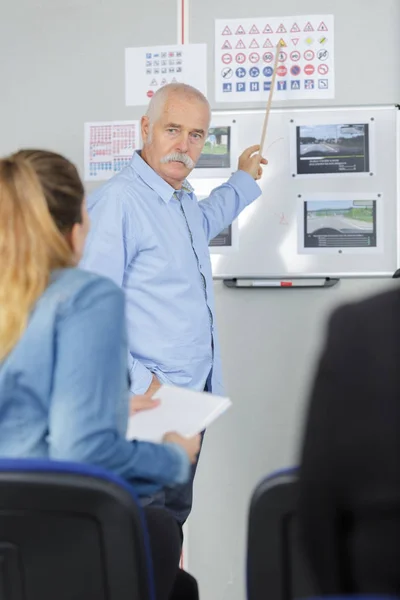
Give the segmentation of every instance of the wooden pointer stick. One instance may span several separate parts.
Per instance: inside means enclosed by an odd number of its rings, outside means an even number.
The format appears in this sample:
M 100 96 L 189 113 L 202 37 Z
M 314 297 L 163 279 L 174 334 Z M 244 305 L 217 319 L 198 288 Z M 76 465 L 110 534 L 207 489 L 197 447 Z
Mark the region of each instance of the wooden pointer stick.
M 273 70 L 273 74 L 267 104 L 262 133 L 259 154 L 262 155 L 262 153 L 265 141 L 269 117 L 275 84 L 276 77 L 280 51 L 281 47 L 281 42 L 279 42 L 276 48 L 276 53 Z

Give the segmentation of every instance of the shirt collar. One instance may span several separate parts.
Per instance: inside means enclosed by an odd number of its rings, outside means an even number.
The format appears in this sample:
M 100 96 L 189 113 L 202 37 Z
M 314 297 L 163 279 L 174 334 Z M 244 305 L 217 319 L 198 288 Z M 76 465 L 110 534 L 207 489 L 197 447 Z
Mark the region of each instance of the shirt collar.
M 168 203 L 177 191 L 179 195 L 180 190 L 176 190 L 158 175 L 142 158 L 139 151 L 135 151 L 131 161 L 130 165 L 147 185 L 161 197 L 164 202 Z M 188 194 L 192 194 L 194 190 L 190 183 L 185 179 L 182 185 L 182 190 Z

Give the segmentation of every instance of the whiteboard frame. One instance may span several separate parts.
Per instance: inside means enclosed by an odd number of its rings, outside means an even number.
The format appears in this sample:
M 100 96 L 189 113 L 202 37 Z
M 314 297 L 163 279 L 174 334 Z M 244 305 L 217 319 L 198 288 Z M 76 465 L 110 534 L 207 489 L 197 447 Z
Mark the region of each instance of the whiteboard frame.
M 375 105 L 370 104 L 357 106 L 349 105 L 316 107 L 311 105 L 298 108 L 292 107 L 271 108 L 271 113 L 282 115 L 302 115 L 311 111 L 315 114 L 332 113 L 333 111 L 338 114 L 349 111 L 396 111 L 395 120 L 397 125 L 396 138 L 396 153 L 395 162 L 397 166 L 396 196 L 395 201 L 397 233 L 396 246 L 397 250 L 395 259 L 396 263 L 394 270 L 341 272 L 343 271 L 327 272 L 314 270 L 307 273 L 294 272 L 289 270 L 278 274 L 275 276 L 293 279 L 311 279 L 324 277 L 349 279 L 354 278 L 387 278 L 392 277 L 395 269 L 400 268 L 400 109 L 400 105 L 391 103 Z M 217 281 L 226 280 L 241 280 L 245 279 L 252 280 L 270 278 L 272 274 L 263 272 L 243 272 L 236 274 L 232 268 L 227 272 L 221 271 L 215 274 L 215 268 L 213 263 L 213 279 Z M 265 115 L 265 109 L 250 109 L 230 108 L 227 110 L 213 111 L 215 118 L 222 114 L 229 117 L 238 119 L 242 116 L 249 115 Z

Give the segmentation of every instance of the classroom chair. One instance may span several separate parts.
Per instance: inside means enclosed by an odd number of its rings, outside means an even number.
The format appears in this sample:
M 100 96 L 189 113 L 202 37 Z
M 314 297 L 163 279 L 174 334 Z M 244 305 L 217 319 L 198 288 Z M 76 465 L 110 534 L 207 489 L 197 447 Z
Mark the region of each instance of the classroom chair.
M 0 461 L 0 600 L 154 600 L 152 570 L 146 529 L 140 507 L 132 489 L 121 479 L 99 468 L 81 464 L 54 461 L 9 459 Z
M 248 600 L 290 600 L 316 595 L 317 591 L 305 562 L 298 537 L 296 518 L 296 508 L 298 488 L 297 479 L 297 469 L 288 469 L 276 473 L 266 478 L 258 484 L 252 496 L 249 513 L 247 549 L 247 580 Z

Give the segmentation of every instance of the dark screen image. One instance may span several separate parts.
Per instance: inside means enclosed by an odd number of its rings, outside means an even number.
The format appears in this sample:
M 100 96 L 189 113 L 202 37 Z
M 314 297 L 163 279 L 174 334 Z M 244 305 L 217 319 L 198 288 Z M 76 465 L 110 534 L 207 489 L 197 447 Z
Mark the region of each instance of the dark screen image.
M 197 163 L 196 168 L 230 168 L 230 126 L 225 127 L 217 127 L 209 129 L 208 136 L 201 155 Z
M 214 238 L 209 242 L 209 247 L 228 247 L 232 246 L 232 226 L 230 225 Z
M 341 125 L 328 125 L 298 126 L 296 130 L 297 162 L 297 174 L 311 174 L 362 173 L 369 172 L 369 124 L 343 124 Z
M 351 248 L 376 247 L 376 201 L 370 200 L 355 200 L 353 201 L 308 201 L 304 203 L 304 248 Z

